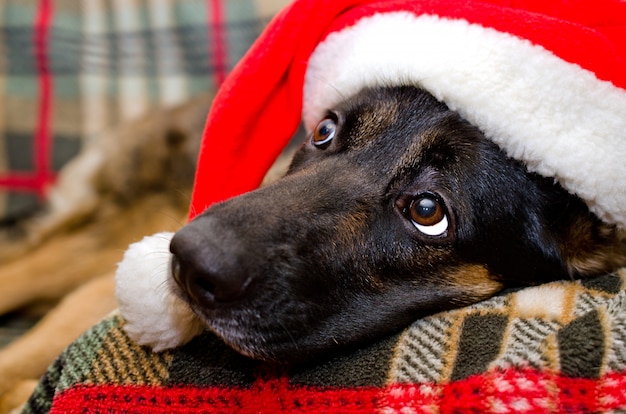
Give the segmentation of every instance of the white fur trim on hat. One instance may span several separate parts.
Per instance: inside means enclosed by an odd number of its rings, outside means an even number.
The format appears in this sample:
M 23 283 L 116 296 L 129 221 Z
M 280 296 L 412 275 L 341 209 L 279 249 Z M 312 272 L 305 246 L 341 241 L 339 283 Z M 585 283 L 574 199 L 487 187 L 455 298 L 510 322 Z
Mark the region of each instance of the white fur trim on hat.
M 130 245 L 118 267 L 116 275 L 116 292 L 120 313 L 125 320 L 124 330 L 130 338 L 139 344 L 149 346 L 156 352 L 182 345 L 204 330 L 202 324 L 186 303 L 175 295 L 170 288 L 169 271 L 169 244 L 174 233 L 157 233 Z
M 417 16 L 407 12 L 393 12 L 363 18 L 354 25 L 329 35 L 315 50 L 309 62 L 305 80 L 303 118 L 309 132 L 329 108 L 366 86 L 412 83 L 423 87 L 481 130 L 512 157 L 525 162 L 529 170 L 555 179 L 567 190 L 583 199 L 592 211 L 602 219 L 626 229 L 626 91 L 596 77 L 593 73 L 559 58 L 544 48 L 514 36 L 462 20 L 453 20 L 427 15 Z

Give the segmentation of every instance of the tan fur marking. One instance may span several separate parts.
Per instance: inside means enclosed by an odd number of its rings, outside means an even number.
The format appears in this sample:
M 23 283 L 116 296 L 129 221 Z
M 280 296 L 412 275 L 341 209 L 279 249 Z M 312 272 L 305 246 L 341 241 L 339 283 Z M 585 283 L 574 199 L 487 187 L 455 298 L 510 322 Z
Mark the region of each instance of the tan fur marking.
M 464 299 L 471 298 L 472 302 L 488 298 L 492 296 L 502 289 L 503 285 L 492 276 L 484 266 L 473 264 L 468 264 L 457 269 L 449 275 L 447 279 L 463 293 Z
M 614 227 L 601 223 L 597 223 L 584 217 L 579 217 L 569 228 L 569 233 L 562 250 L 567 262 L 568 271 L 574 276 L 593 276 L 613 271 L 618 268 L 626 266 L 626 235 L 619 233 Z
M 367 214 L 362 211 L 355 211 L 341 218 L 335 228 L 338 238 L 348 248 L 358 248 L 358 246 L 354 246 L 355 236 L 363 232 L 362 229 L 366 226 L 367 220 Z
M 363 112 L 359 118 L 359 122 L 352 137 L 354 141 L 352 145 L 355 148 L 366 146 L 371 141 L 370 137 L 382 134 L 385 128 L 397 122 L 398 114 L 398 108 L 395 104 L 388 103 L 384 105 L 380 104 L 374 111 Z

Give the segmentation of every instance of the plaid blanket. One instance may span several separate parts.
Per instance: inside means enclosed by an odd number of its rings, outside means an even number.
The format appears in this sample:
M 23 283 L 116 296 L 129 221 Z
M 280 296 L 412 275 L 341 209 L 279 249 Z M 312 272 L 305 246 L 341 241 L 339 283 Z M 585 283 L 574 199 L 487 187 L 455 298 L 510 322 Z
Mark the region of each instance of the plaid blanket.
M 161 353 L 153 353 L 132 343 L 122 329 L 124 322 L 118 314 L 111 315 L 85 334 L 66 350 L 50 368 L 24 409 L 24 413 L 138 413 L 157 412 L 180 413 L 329 413 L 333 412 L 434 413 L 478 412 L 482 413 L 589 412 L 626 412 L 626 274 L 625 270 L 587 281 L 558 282 L 508 293 L 469 307 L 443 313 L 418 320 L 403 332 L 365 347 L 302 366 L 272 366 L 245 358 L 229 348 L 207 331 L 183 347 Z
M 0 224 L 7 224 L 36 212 L 46 200 L 46 189 L 52 184 L 59 169 L 80 151 L 85 143 L 98 139 L 104 131 L 129 119 L 140 116 L 154 107 L 177 104 L 201 92 L 213 92 L 228 72 L 244 53 L 276 11 L 286 4 L 288 0 L 80 0 L 2 0 L 0 4 Z

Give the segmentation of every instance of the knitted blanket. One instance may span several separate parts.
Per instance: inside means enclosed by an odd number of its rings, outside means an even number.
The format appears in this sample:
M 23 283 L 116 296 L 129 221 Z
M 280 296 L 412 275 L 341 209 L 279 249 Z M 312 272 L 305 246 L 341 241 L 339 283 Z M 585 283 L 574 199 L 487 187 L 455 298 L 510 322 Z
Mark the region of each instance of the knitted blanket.
M 472 306 L 420 319 L 404 331 L 373 344 L 306 365 L 292 366 L 273 366 L 245 358 L 223 344 L 218 338 L 207 332 L 181 347 L 167 352 L 156 353 L 132 343 L 123 331 L 124 320 L 116 312 L 87 332 L 66 350 L 49 369 L 24 409 L 24 413 L 132 413 L 157 412 L 180 413 L 311 413 L 352 412 L 411 413 L 486 412 L 601 412 L 626 410 L 626 268 L 616 273 L 585 281 L 557 282 L 505 294 Z

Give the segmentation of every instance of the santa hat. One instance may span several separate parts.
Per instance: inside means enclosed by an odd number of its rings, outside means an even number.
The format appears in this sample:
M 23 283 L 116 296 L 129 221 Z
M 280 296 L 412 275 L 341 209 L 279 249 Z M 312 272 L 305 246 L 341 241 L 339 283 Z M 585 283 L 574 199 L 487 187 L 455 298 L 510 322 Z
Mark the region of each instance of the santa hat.
M 557 180 L 565 189 L 581 198 L 600 219 L 626 229 L 626 0 L 522 0 L 518 1 L 482 0 L 297 0 L 276 17 L 223 84 L 207 119 L 190 212 L 190 219 L 215 203 L 258 187 L 264 175 L 303 120 L 309 132 L 329 108 L 365 86 L 412 83 L 425 89 L 480 129 L 512 157 L 524 162 L 529 170 Z

